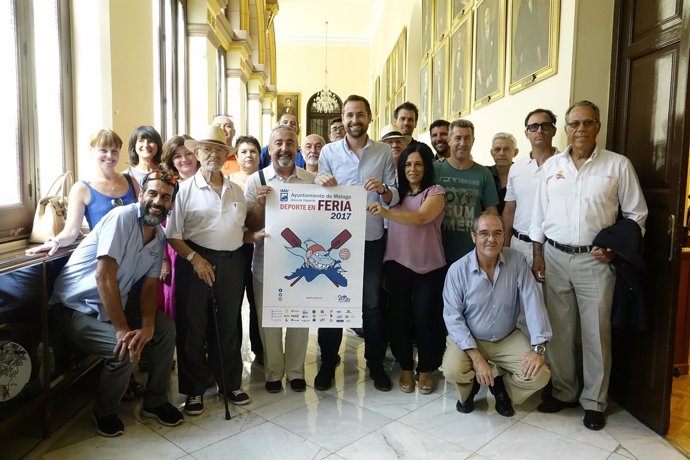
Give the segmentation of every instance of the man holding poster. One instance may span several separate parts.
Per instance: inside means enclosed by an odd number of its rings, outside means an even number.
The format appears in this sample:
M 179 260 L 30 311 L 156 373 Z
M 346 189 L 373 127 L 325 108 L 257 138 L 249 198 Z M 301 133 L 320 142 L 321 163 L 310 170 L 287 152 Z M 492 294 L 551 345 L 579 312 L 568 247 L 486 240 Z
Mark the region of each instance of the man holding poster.
M 325 186 L 350 185 L 362 186 L 367 193 L 367 205 L 379 201 L 388 206 L 397 204 L 399 198 L 395 183 L 395 171 L 390 148 L 385 144 L 371 140 L 366 133 L 372 118 L 370 104 L 363 96 L 351 95 L 345 101 L 343 107 L 343 121 L 346 131 L 345 139 L 325 145 L 319 159 L 319 174 L 314 183 Z M 382 366 L 387 347 L 385 314 L 379 303 L 379 292 L 381 287 L 383 259 L 385 246 L 383 218 L 367 214 L 366 219 L 362 311 L 365 346 L 365 357 L 371 378 L 378 390 L 387 391 L 391 390 L 391 381 Z M 342 338 L 342 328 L 319 328 L 318 339 L 321 352 L 321 365 L 313 386 L 318 390 L 327 390 L 331 386 L 339 360 L 338 351 Z
M 304 364 L 308 340 L 308 327 L 285 329 L 285 345 L 283 349 L 283 327 L 264 327 L 264 297 L 263 292 L 264 270 L 264 241 L 255 243 L 252 267 L 254 292 L 261 337 L 264 348 L 266 390 L 271 393 L 281 392 L 282 386 L 282 379 L 285 374 L 292 390 L 299 392 L 306 390 L 306 383 L 304 377 Z M 314 175 L 295 165 L 298 145 L 296 132 L 288 125 L 278 125 L 271 133 L 268 149 L 271 161 L 268 166 L 250 175 L 245 188 L 245 197 L 248 209 L 247 226 L 253 230 L 265 228 L 265 212 L 267 195 L 287 184 L 313 184 Z

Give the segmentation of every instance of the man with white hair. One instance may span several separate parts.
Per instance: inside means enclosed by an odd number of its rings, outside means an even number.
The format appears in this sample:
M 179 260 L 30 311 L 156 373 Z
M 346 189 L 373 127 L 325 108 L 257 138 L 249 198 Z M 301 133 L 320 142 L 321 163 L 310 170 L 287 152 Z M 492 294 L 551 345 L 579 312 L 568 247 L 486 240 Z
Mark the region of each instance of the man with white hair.
M 315 175 L 318 173 L 318 163 L 321 150 L 326 143 L 322 136 L 316 134 L 311 134 L 306 136 L 303 142 L 302 149 L 302 154 L 305 159 L 306 163 L 305 169 Z M 270 144 L 269 146 L 269 152 L 270 150 Z
M 493 166 L 488 167 L 493 176 L 499 199 L 498 209 L 499 215 L 502 215 L 505 203 L 506 190 L 509 172 L 515 157 L 518 153 L 517 142 L 515 138 L 511 133 L 499 132 L 494 135 L 492 141 L 491 154 L 495 162 Z

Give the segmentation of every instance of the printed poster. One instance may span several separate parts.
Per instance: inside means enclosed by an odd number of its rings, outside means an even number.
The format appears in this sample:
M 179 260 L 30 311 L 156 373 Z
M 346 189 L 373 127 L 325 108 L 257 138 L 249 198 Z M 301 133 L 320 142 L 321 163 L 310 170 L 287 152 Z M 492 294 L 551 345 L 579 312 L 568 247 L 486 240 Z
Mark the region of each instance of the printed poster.
M 362 301 L 366 206 L 366 192 L 361 186 L 345 186 L 325 187 L 317 185 L 293 184 L 283 184 L 268 195 L 266 206 L 266 231 L 269 235 L 264 241 L 264 301 L 262 326 L 267 327 L 330 327 L 335 328 L 362 327 Z

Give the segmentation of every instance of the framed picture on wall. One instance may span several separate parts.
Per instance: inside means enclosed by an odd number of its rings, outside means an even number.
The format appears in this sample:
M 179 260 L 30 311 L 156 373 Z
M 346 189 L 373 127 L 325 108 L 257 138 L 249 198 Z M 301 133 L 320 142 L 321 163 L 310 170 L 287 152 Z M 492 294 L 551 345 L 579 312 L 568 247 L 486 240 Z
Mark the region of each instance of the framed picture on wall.
M 452 0 L 452 19 L 456 19 L 471 11 L 474 0 Z
M 380 78 L 381 77 L 377 76 L 374 82 L 372 93 L 371 107 L 373 112 L 372 122 L 373 128 L 372 136 L 378 136 L 378 130 L 379 122 L 381 118 L 380 107 L 381 107 L 380 100 Z
M 431 121 L 444 118 L 446 113 L 447 75 L 447 66 L 448 40 L 444 40 L 441 45 L 437 50 L 433 57 L 433 67 L 432 72 L 433 82 L 431 108 Z
M 300 112 L 299 110 L 300 104 L 300 93 L 277 93 L 277 114 L 276 121 L 278 121 L 283 114 L 288 113 L 294 114 L 299 120 L 299 116 Z
M 406 64 L 407 54 L 406 27 L 404 27 L 398 39 L 397 46 L 397 57 L 396 61 L 397 65 L 397 70 L 399 77 L 399 86 L 406 82 L 406 71 L 407 67 Z
M 420 104 L 419 108 L 420 114 L 419 124 L 421 131 L 425 131 L 429 125 L 430 111 L 429 112 L 430 104 L 430 81 L 431 76 L 430 74 L 431 60 L 427 60 L 422 66 L 420 76 Z
M 436 43 L 437 42 L 443 39 L 448 31 L 450 23 L 449 18 L 450 11 L 449 6 L 450 8 L 449 0 L 434 0 L 434 21 L 435 27 L 434 34 Z
M 469 14 L 465 14 L 454 31 L 452 31 L 450 38 L 450 78 L 448 94 L 448 107 L 449 119 L 453 119 L 461 117 L 469 113 L 470 109 L 471 76 L 472 60 L 472 13 L 470 10 Z
M 475 45 L 474 74 L 475 87 L 474 100 L 474 108 L 479 108 L 503 96 L 504 92 L 506 19 L 506 5 L 505 0 L 479 0 L 476 10 L 474 41 Z
M 557 71 L 559 34 L 560 0 L 514 0 L 510 23 L 511 27 L 510 80 L 509 92 L 512 94 L 554 75 Z
M 432 18 L 432 0 L 422 0 L 422 58 L 432 51 L 433 36 L 432 25 L 433 27 Z

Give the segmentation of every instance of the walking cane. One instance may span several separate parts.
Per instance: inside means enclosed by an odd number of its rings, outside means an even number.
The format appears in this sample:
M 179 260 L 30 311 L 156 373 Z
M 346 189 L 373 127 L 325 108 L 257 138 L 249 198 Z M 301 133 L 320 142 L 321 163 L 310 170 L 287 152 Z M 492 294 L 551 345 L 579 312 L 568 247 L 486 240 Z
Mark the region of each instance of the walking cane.
M 220 362 L 221 377 L 221 381 L 223 388 L 223 398 L 225 410 L 225 419 L 230 421 L 231 417 L 226 394 L 227 388 L 225 380 L 222 351 L 219 333 L 218 318 L 217 312 L 218 308 L 216 298 L 213 290 L 213 286 L 209 286 L 209 290 L 212 301 L 212 309 L 215 326 L 216 338 L 216 342 L 218 353 L 218 358 Z

